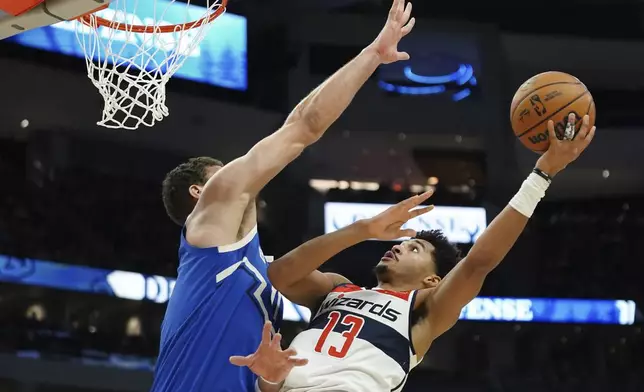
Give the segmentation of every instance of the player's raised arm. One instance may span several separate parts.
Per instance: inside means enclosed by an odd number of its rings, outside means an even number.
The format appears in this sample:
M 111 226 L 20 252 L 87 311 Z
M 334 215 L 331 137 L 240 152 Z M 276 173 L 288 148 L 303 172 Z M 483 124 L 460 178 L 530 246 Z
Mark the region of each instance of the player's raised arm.
M 189 242 L 199 246 L 214 246 L 234 242 L 238 235 L 243 212 L 248 204 L 258 192 L 288 164 L 300 155 L 306 147 L 317 141 L 338 118 L 348 106 L 360 88 L 380 65 L 408 59 L 410 55 L 398 51 L 397 47 L 400 40 L 412 30 L 415 21 L 411 16 L 411 3 L 405 5 L 405 0 L 394 0 L 386 24 L 376 39 L 355 58 L 338 71 L 312 92 L 294 109 L 283 126 L 276 132 L 257 143 L 247 154 L 222 167 L 210 177 L 204 186 L 191 189 L 194 198 L 198 199 L 195 208 L 187 221 Z M 196 227 L 204 230 L 195 230 Z
M 592 140 L 596 128 L 589 129 L 589 117 L 585 116 L 579 133 L 574 140 L 558 140 L 555 134 L 553 121 L 549 121 L 548 126 L 551 144 L 547 152 L 542 155 L 537 162 L 535 170 L 530 174 L 509 204 L 491 223 L 476 242 L 464 259 L 458 263 L 426 298 L 432 330 L 432 338 L 439 336 L 451 327 L 457 321 L 461 311 L 479 292 L 485 278 L 503 259 L 519 237 L 550 184 L 551 178 L 579 157 Z M 575 124 L 575 117 L 572 113 L 569 118 L 569 124 Z
M 335 273 L 323 273 L 316 270 L 323 264 L 332 257 L 351 246 L 368 239 L 392 240 L 407 236 L 412 237 L 417 234 L 414 230 L 401 228 L 407 221 L 430 211 L 434 206 L 416 208 L 431 196 L 433 192 L 426 192 L 420 195 L 414 196 L 389 208 L 383 212 L 372 218 L 360 220 L 342 229 L 310 240 L 272 263 L 268 269 L 268 275 L 274 287 L 292 302 L 312 308 L 337 285 L 350 282 L 345 278 Z
M 290 115 L 281 129 L 259 142 L 245 155 L 226 165 L 210 179 L 199 203 L 206 204 L 214 201 L 235 199 L 241 194 L 247 193 L 251 195 L 257 194 L 271 179 L 289 163 L 302 153 L 304 148 L 318 140 L 331 125 L 335 122 L 348 106 L 357 92 L 380 65 L 408 59 L 409 55 L 397 51 L 398 42 L 411 31 L 415 22 L 411 15 L 411 2 L 405 8 L 405 0 L 395 0 L 385 26 L 377 38 L 356 57 L 333 75 L 301 101 Z

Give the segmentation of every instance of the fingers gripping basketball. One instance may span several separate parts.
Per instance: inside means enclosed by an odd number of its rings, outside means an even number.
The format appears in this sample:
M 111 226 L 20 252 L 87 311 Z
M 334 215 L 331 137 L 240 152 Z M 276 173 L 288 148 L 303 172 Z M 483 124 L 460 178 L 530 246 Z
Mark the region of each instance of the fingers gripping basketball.
M 568 74 L 560 72 L 546 72 L 535 76 L 523 83 L 516 93 L 512 101 L 510 113 L 512 127 L 515 134 L 526 147 L 538 153 L 543 153 L 549 148 L 549 135 L 547 126 L 549 119 L 554 122 L 555 132 L 558 138 L 562 139 L 567 125 L 569 113 L 574 113 L 576 118 L 575 131 L 579 131 L 581 127 L 581 119 L 588 114 L 590 118 L 590 128 L 595 124 L 595 106 L 592 96 L 584 84 L 576 78 Z

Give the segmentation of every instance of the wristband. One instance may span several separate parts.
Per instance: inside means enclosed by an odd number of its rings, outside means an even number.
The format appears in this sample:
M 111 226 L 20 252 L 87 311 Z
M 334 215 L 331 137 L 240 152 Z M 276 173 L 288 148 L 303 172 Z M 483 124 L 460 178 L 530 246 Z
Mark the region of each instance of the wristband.
M 259 385 L 260 380 L 261 378 L 262 382 L 266 383 L 266 384 L 275 386 L 280 384 L 282 382 L 275 383 L 268 381 L 262 377 L 260 376 L 259 375 L 255 383 L 255 392 L 263 392 L 261 389 Z
M 281 384 L 281 380 L 280 382 L 273 382 L 269 381 L 264 378 L 260 376 L 258 376 L 258 379 L 260 379 L 265 383 L 271 385 L 277 385 Z
M 535 167 L 532 171 L 534 173 L 538 175 L 550 183 L 552 182 L 552 177 L 540 169 Z
M 526 178 L 517 194 L 513 197 L 509 203 L 510 206 L 523 215 L 529 218 L 531 217 L 538 204 L 543 197 L 550 184 L 548 181 L 538 174 L 533 172 Z

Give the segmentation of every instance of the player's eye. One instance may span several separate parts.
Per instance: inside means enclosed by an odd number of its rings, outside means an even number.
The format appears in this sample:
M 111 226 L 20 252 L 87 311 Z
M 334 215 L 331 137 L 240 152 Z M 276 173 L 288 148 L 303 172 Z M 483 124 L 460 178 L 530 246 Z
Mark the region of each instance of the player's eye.
M 419 251 L 418 247 L 416 246 L 412 246 L 412 252 L 418 253 Z

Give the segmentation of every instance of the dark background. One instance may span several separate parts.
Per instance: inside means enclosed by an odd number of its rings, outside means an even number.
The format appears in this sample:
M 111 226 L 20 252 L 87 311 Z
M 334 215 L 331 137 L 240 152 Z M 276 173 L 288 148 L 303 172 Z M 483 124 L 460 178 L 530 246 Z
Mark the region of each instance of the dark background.
M 345 114 L 321 140 L 284 171 L 262 192 L 260 232 L 265 253 L 278 256 L 323 231 L 323 203 L 327 200 L 389 203 L 404 199 L 412 185 L 425 185 L 429 176 L 439 177 L 434 204 L 484 206 L 491 220 L 506 204 L 538 157 L 515 141 L 508 120 L 509 103 L 517 87 L 530 76 L 550 69 L 578 76 L 591 90 L 597 106 L 597 137 L 587 152 L 556 179 L 516 247 L 486 283 L 482 295 L 625 299 L 644 301 L 642 278 L 644 223 L 644 71 L 644 6 L 640 1 L 569 0 L 510 3 L 462 1 L 416 1 L 417 29 L 405 44 L 419 68 L 435 52 L 472 62 L 479 82 L 472 97 L 456 103 L 442 96 L 400 96 L 379 90 L 377 80 L 393 78 L 394 70 L 381 69 L 365 86 Z M 257 141 L 275 130 L 301 98 L 369 43 L 383 23 L 390 1 L 314 0 L 231 0 L 229 11 L 249 17 L 249 91 L 243 94 L 175 79 L 168 86 L 169 117 L 150 130 L 118 131 L 97 128 L 102 101 L 86 77 L 83 61 L 0 43 L 0 90 L 4 97 L 0 110 L 0 254 L 170 276 L 175 276 L 178 230 L 165 216 L 160 197 L 160 182 L 167 171 L 189 156 L 208 155 L 227 161 L 246 152 Z M 622 327 L 479 323 L 463 322 L 439 340 L 410 380 L 406 391 L 569 391 L 643 391 L 644 349 L 641 324 Z M 77 354 L 83 349 L 154 358 L 164 306 L 4 283 L 0 287 L 0 391 L 54 391 L 147 390 L 151 372 L 91 365 Z M 345 252 L 324 266 L 366 286 L 374 283 L 370 268 L 390 243 L 367 242 Z M 330 190 L 322 193 L 308 185 L 311 179 L 378 182 L 379 191 Z M 28 348 L 48 353 L 38 361 L 15 356 Z M 26 310 L 36 303 L 46 310 L 45 317 L 25 318 Z M 140 333 L 126 333 L 126 323 L 134 316 L 140 323 Z M 302 326 L 288 325 L 285 333 L 291 336 Z M 19 126 L 23 119 L 30 120 L 27 129 Z

